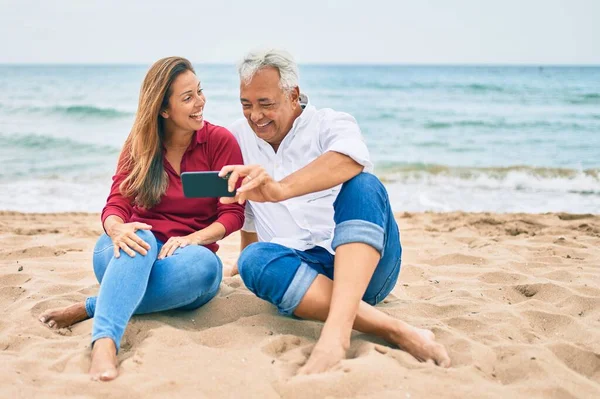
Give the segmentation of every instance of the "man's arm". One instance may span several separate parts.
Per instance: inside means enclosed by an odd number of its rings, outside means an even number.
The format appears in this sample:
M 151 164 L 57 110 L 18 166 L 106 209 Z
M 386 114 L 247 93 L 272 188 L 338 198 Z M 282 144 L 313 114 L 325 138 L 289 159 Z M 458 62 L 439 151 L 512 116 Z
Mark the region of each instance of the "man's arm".
M 325 190 L 334 187 L 347 181 L 362 172 L 364 167 L 348 156 L 334 151 L 328 151 L 303 168 L 291 174 L 279 182 L 274 180 L 261 165 L 232 165 L 223 167 L 219 175 L 224 176 L 230 173 L 229 182 L 229 190 L 232 191 L 239 179 L 243 179 L 242 184 L 238 189 L 235 198 L 224 197 L 220 199 L 222 203 L 244 202 L 248 200 L 259 202 L 277 202 L 314 192 Z
M 339 152 L 328 151 L 303 168 L 285 177 L 280 183 L 283 187 L 284 199 L 294 198 L 299 196 L 332 188 L 349 180 L 361 173 L 364 167 L 348 156 Z

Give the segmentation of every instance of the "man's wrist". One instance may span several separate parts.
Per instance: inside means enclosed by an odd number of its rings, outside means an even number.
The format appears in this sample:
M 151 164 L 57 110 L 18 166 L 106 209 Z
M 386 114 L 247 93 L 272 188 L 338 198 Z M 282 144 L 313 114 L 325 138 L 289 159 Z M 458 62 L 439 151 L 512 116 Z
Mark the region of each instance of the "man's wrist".
M 284 180 L 286 179 L 279 181 L 278 184 L 279 184 L 281 189 L 280 191 L 279 198 L 274 202 L 279 202 L 284 201 L 293 197 L 293 194 L 291 193 L 292 189 L 289 184 L 289 183 Z

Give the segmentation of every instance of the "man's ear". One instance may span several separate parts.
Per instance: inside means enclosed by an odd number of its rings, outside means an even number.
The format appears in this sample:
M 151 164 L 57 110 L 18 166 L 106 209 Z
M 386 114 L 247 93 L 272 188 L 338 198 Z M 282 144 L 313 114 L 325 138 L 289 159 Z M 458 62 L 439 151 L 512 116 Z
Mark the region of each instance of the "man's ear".
M 291 93 L 291 98 L 292 102 L 294 105 L 299 104 L 300 91 L 298 86 L 297 86 L 295 87 L 294 87 Z

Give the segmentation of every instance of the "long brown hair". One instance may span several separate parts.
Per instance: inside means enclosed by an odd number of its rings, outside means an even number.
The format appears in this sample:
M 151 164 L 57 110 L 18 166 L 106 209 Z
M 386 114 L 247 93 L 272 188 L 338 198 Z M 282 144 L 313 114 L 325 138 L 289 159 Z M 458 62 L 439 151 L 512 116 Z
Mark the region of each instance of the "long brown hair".
M 117 173 L 126 170 L 128 175 L 119 187 L 122 195 L 133 199 L 136 204 L 146 208 L 150 208 L 158 204 L 168 185 L 168 179 L 163 164 L 163 145 L 164 137 L 163 118 L 159 115 L 168 105 L 169 98 L 171 94 L 171 86 L 177 76 L 186 71 L 195 72 L 191 64 L 187 59 L 180 57 L 168 57 L 155 62 L 146 74 L 140 91 L 139 102 L 135 120 L 131 131 L 122 149 Z

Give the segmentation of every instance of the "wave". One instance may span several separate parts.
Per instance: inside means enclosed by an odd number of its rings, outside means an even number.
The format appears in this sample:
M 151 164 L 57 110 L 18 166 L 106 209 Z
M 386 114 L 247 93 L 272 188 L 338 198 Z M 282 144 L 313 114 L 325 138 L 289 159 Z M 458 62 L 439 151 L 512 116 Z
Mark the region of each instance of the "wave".
M 573 104 L 577 104 L 581 105 L 588 104 L 600 104 L 600 93 L 587 93 L 570 99 L 566 102 Z
M 102 118 L 100 119 L 130 117 L 136 114 L 135 113 L 126 111 L 120 109 L 108 107 L 103 107 L 91 105 L 67 105 L 47 107 L 16 106 L 8 106 L 0 104 L 0 110 L 5 110 L 12 113 L 20 113 L 24 114 L 29 113 L 39 113 L 49 115 L 61 115 L 69 117 L 76 117 L 83 118 L 87 117 L 92 118 Z
M 521 129 L 544 128 L 550 128 L 562 130 L 572 130 L 574 131 L 589 130 L 597 131 L 597 127 L 594 123 L 590 125 L 572 122 L 540 120 L 527 122 L 511 122 L 504 120 L 490 121 L 476 120 L 458 120 L 454 121 L 425 121 L 422 126 L 426 129 L 433 130 L 449 129 L 458 127 L 467 128 L 476 127 L 490 129 Z
M 444 165 L 424 164 L 402 164 L 385 162 L 376 164 L 376 174 L 386 183 L 404 183 L 442 186 L 444 185 L 459 188 L 471 189 L 473 188 L 494 190 L 498 189 L 507 190 L 541 192 L 558 192 L 600 196 L 600 169 L 587 169 L 583 170 L 564 168 L 553 168 L 522 166 L 494 167 L 453 167 Z
M 41 150 L 48 151 L 46 154 L 52 155 L 52 151 L 68 151 L 73 154 L 98 153 L 106 153 L 113 154 L 119 152 L 120 149 L 112 146 L 94 144 L 90 143 L 85 143 L 65 138 L 59 138 L 42 135 L 31 134 L 27 135 L 8 135 L 0 134 L 0 147 L 4 150 L 12 151 L 25 150 Z

